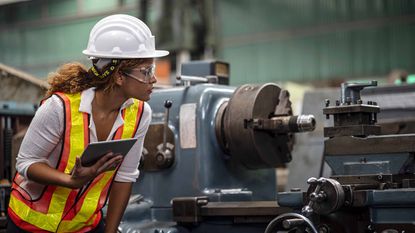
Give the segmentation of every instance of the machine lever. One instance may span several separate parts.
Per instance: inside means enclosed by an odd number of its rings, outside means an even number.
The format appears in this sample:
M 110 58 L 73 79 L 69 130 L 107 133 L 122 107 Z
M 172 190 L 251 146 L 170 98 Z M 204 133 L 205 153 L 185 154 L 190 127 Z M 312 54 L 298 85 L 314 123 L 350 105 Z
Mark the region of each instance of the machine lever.
M 172 101 L 168 100 L 166 100 L 164 104 L 165 110 L 165 117 L 163 127 L 163 142 L 157 146 L 157 152 L 155 158 L 157 167 L 163 169 L 168 168 L 173 164 L 174 160 L 174 155 L 172 151 L 173 151 L 174 145 L 171 144 L 167 142 L 168 123 L 169 117 L 169 112 L 172 105 Z
M 166 100 L 164 104 L 165 110 L 165 116 L 163 128 L 164 129 L 163 134 L 163 148 L 162 146 L 163 151 L 166 150 L 167 136 L 168 125 L 169 115 L 169 111 L 172 105 L 172 101 L 168 100 Z
M 347 105 L 353 104 L 357 104 L 360 99 L 360 92 L 363 88 L 373 86 L 377 86 L 377 81 L 372 81 L 368 83 L 342 83 L 341 86 L 341 104 L 344 105 L 349 104 Z

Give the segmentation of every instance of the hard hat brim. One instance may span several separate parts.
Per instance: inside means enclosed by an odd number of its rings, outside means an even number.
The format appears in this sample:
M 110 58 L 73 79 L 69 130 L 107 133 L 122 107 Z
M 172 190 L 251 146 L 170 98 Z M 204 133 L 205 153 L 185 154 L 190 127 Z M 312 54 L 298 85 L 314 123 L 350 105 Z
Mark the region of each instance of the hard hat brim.
M 168 51 L 164 50 L 155 50 L 147 53 L 137 54 L 115 54 L 101 53 L 97 53 L 91 52 L 87 50 L 83 50 L 83 54 L 89 57 L 100 58 L 109 58 L 128 59 L 148 58 L 155 58 L 167 56 L 169 53 Z

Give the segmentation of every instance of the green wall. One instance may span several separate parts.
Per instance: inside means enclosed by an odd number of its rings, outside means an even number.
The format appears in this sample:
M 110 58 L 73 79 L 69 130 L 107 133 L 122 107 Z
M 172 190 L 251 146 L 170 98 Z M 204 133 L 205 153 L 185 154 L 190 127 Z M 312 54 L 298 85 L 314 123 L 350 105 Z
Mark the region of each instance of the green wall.
M 136 16 L 138 9 L 136 5 L 137 1 L 124 1 L 121 5 L 119 0 L 85 0 L 81 1 L 75 0 L 32 0 L 32 1 L 15 4 L 0 6 L 0 41 L 0 62 L 26 71 L 40 78 L 46 78 L 47 74 L 57 69 L 58 66 L 64 63 L 72 61 L 79 61 L 85 64 L 89 63 L 81 51 L 86 48 L 90 30 L 97 21 L 107 15 L 117 13 L 128 13 Z M 16 14 L 10 14 L 10 12 L 16 12 Z
M 330 79 L 369 78 L 387 75 L 392 69 L 404 69 L 411 72 L 415 72 L 415 1 L 401 0 L 284 0 L 253 1 L 249 0 L 221 0 L 216 3 L 220 18 L 222 43 L 220 56 L 225 60 L 232 61 L 231 68 L 232 84 L 239 84 L 249 82 L 264 82 L 282 80 L 308 81 L 313 80 Z
M 386 76 L 392 69 L 404 69 L 410 72 L 415 72 L 415 0 L 236 0 L 213 0 L 215 4 L 218 40 L 219 42 L 216 57 L 231 63 L 231 84 L 235 85 L 250 82 L 260 82 L 293 80 L 302 82 L 316 80 L 381 77 Z M 100 18 L 113 13 L 127 13 L 138 16 L 139 0 L 33 0 L 25 2 L 0 6 L 0 62 L 22 69 L 44 79 L 48 72 L 55 70 L 60 64 L 74 60 L 87 63 L 87 59 L 80 53 L 86 46 L 89 30 Z M 157 15 L 157 4 L 165 0 L 153 0 L 150 14 Z

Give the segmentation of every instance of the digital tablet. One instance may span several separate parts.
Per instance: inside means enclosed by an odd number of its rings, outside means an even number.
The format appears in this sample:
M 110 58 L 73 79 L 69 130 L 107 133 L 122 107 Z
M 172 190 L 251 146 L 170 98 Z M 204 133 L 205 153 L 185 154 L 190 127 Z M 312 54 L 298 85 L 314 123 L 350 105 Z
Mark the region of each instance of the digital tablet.
M 90 143 L 84 151 L 81 157 L 81 164 L 86 167 L 91 166 L 107 153 L 112 152 L 115 154 L 120 154 L 124 156 L 128 153 L 137 140 L 135 137 L 131 139 L 125 139 L 109 141 L 105 141 Z

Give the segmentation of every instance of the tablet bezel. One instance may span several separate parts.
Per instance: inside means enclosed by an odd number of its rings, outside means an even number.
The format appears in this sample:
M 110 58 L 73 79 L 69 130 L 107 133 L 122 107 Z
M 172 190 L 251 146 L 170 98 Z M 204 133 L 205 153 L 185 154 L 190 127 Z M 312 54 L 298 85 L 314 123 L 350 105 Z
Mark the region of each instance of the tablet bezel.
M 97 162 L 102 156 L 109 152 L 113 152 L 115 154 L 121 154 L 124 158 L 131 149 L 137 140 L 137 138 L 131 138 L 129 139 L 124 139 L 108 141 L 103 141 L 90 143 L 84 151 L 81 156 L 81 162 L 82 166 L 87 167 L 91 166 Z

